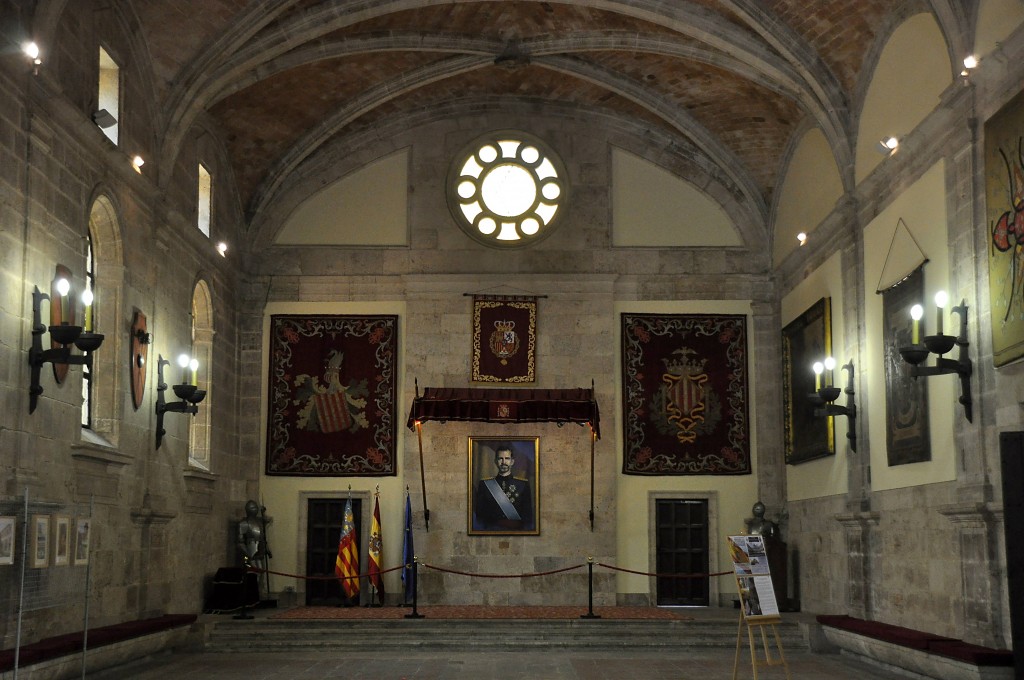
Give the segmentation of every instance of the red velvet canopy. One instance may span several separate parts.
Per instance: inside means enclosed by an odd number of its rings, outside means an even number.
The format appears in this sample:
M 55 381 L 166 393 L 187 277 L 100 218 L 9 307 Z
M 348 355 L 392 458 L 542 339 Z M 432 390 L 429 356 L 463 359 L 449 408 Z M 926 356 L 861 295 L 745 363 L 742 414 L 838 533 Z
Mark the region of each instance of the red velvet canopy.
M 416 422 L 439 421 L 465 421 L 509 423 L 544 422 L 590 424 L 596 438 L 600 438 L 599 411 L 593 388 L 549 389 L 462 388 L 438 388 L 426 387 L 422 395 L 414 399 L 407 423 L 408 429 L 415 429 Z

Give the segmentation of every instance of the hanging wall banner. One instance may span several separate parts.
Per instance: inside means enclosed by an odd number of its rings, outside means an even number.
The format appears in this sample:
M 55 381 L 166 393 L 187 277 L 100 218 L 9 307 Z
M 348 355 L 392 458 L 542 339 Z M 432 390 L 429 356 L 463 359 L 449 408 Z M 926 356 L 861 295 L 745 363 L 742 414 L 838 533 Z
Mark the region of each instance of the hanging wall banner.
M 331 315 L 302 316 L 274 315 L 271 319 L 268 429 L 266 471 L 270 475 L 309 476 L 378 476 L 395 474 L 397 330 L 398 317 L 391 315 L 367 316 Z
M 472 380 L 476 382 L 505 383 L 531 383 L 535 381 L 535 358 L 537 315 L 537 297 L 475 296 L 473 302 Z
M 623 473 L 643 475 L 729 475 L 750 473 L 747 371 L 746 318 L 741 315 L 684 315 L 622 314 L 622 351 L 624 426 L 624 447 Z
M 886 396 L 887 459 L 890 466 L 931 460 L 928 408 L 927 381 L 910 375 L 910 365 L 902 359 L 898 348 L 912 344 L 912 324 L 910 308 L 924 300 L 924 269 L 918 269 L 898 285 L 883 292 L 883 332 Z

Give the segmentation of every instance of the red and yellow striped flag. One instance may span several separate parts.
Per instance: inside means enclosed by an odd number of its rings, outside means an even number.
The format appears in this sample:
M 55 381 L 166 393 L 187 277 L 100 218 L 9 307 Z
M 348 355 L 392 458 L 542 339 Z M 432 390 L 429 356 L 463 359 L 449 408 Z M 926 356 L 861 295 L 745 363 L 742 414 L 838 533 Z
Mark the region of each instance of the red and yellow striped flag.
M 382 578 L 381 567 L 383 560 L 383 554 L 379 504 L 379 493 L 375 498 L 375 504 L 372 521 L 368 552 L 369 557 L 368 572 L 369 581 L 376 588 L 380 604 L 384 604 L 385 591 Z
M 335 567 L 335 573 L 341 581 L 342 589 L 348 598 L 358 597 L 360 590 L 360 586 L 358 577 L 359 571 L 359 565 L 358 544 L 351 500 L 348 499 L 345 506 L 343 521 Z

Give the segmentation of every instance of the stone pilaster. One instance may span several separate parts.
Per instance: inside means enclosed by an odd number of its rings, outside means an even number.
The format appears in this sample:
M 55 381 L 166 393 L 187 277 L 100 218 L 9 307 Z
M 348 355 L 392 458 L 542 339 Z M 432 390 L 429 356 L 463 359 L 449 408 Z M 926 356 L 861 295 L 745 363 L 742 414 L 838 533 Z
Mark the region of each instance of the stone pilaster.
M 847 556 L 847 573 L 848 587 L 846 601 L 849 615 L 860 618 L 872 619 L 872 559 L 873 551 L 871 547 L 873 536 L 872 530 L 877 527 L 880 516 L 879 512 L 858 512 L 854 513 L 836 515 L 835 519 L 842 525 Z

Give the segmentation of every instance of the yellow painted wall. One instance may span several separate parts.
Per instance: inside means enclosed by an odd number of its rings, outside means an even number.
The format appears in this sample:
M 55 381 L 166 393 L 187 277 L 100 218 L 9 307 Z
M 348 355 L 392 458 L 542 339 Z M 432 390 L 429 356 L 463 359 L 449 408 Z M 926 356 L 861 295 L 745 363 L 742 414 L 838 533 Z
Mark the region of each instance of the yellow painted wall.
M 799 247 L 797 233 L 806 232 L 812 240 L 814 230 L 832 212 L 836 202 L 843 194 L 842 181 L 833 155 L 821 130 L 815 127 L 802 136 L 789 163 L 781 186 L 774 224 L 773 255 L 775 265 L 779 264 L 789 253 Z
M 851 360 L 853 349 L 845 347 L 844 338 L 845 334 L 841 258 L 841 253 L 836 253 L 821 266 L 812 272 L 781 301 L 781 324 L 783 328 L 823 297 L 831 297 L 831 317 L 832 351 L 839 367 Z M 844 417 L 834 418 L 836 450 L 835 455 L 810 461 L 797 465 L 786 465 L 788 500 L 798 500 L 843 494 L 848 491 L 847 458 L 849 448 L 846 436 L 848 431 L 848 419 Z M 837 368 L 835 373 L 837 385 L 845 386 L 846 373 Z M 844 394 L 837 403 L 845 406 L 846 398 Z M 855 395 L 859 404 L 863 395 Z M 855 363 L 855 370 L 863 369 Z
M 303 575 L 306 566 L 299 554 L 298 537 L 307 529 L 298 522 L 305 499 L 303 492 L 347 493 L 350 484 L 354 493 L 371 493 L 379 484 L 384 568 L 401 565 L 404 530 L 405 486 L 419 480 L 405 480 L 405 465 L 398 465 L 398 477 L 293 477 L 261 475 L 260 490 L 273 521 L 269 531 L 273 556 L 271 570 Z M 405 302 L 329 302 L 325 303 L 291 302 L 268 303 L 264 312 L 263 347 L 270 346 L 270 314 L 395 314 L 399 316 L 397 394 L 404 395 L 404 338 L 403 325 L 406 309 Z M 265 351 L 262 361 L 260 471 L 265 470 L 266 454 L 266 426 L 269 356 Z M 373 508 L 372 497 L 370 503 L 363 502 L 363 525 L 360 529 L 363 549 L 360 565 L 366 565 L 366 539 Z M 404 450 L 408 430 L 404 426 L 400 404 L 395 450 L 398 455 Z M 400 571 L 384 575 L 385 590 L 392 593 L 401 592 Z M 273 576 L 273 588 L 278 591 L 293 583 L 299 592 L 305 592 L 304 582 Z
M 861 182 L 886 157 L 877 150 L 878 141 L 889 136 L 903 137 L 912 131 L 938 104 L 940 95 L 952 83 L 951 67 L 946 46 L 940 30 L 931 13 L 922 13 L 909 18 L 894 31 L 882 52 L 874 72 L 861 110 L 855 158 L 856 182 Z
M 982 58 L 990 53 L 1017 28 L 1024 22 L 1024 4 L 1018 0 L 981 0 L 979 5 L 974 48 L 976 56 Z
M 924 334 L 934 333 L 936 320 L 934 294 L 939 290 L 948 290 L 950 298 L 950 306 L 960 303 L 961 295 L 948 288 L 947 222 L 945 188 L 945 162 L 938 162 L 866 226 L 864 233 L 865 271 L 865 321 L 866 343 L 863 355 L 866 365 L 861 369 L 865 378 L 866 395 L 858 399 L 858 408 L 866 408 L 871 426 L 870 437 L 871 477 L 873 490 L 884 490 L 952 480 L 956 477 L 953 419 L 963 418 L 963 408 L 958 404 L 959 380 L 953 375 L 919 378 L 927 381 L 928 391 L 932 461 L 889 467 L 887 463 L 885 386 L 883 353 L 882 298 L 875 291 L 897 221 L 902 218 L 929 260 L 925 267 Z M 946 329 L 955 328 L 959 318 L 950 314 L 948 308 L 944 323 Z M 969 323 L 977 323 L 977 306 L 971 306 Z
M 718 570 L 723 571 L 732 568 L 724 536 L 743 532 L 745 528 L 743 519 L 751 516 L 751 507 L 757 499 L 757 476 L 753 474 L 738 476 L 661 476 L 657 477 L 618 475 L 616 494 L 616 522 L 618 566 L 639 571 L 656 571 L 656 565 L 649 562 L 650 549 L 649 528 L 654 519 L 648 516 L 648 496 L 654 492 L 701 492 L 716 493 L 718 501 L 718 536 L 711 536 L 711 549 L 716 551 Z M 748 315 L 748 348 L 751 331 L 750 303 L 743 301 L 660 301 L 656 302 L 620 302 L 615 305 L 616 319 L 623 313 L 702 314 L 708 313 Z M 649 593 L 648 577 L 619 573 L 617 577 L 617 593 Z M 615 373 L 615 414 L 622 414 L 621 370 Z M 617 468 L 622 469 L 623 455 L 622 427 L 615 427 Z M 717 578 L 719 592 L 736 593 L 734 577 L 727 576 Z M 752 471 L 757 469 L 757 433 L 751 428 Z M 756 394 L 752 360 L 748 365 L 749 395 Z M 751 425 L 756 421 L 756 405 L 751 397 L 748 402 L 748 415 Z M 616 334 L 616 356 L 621 356 L 621 338 Z

